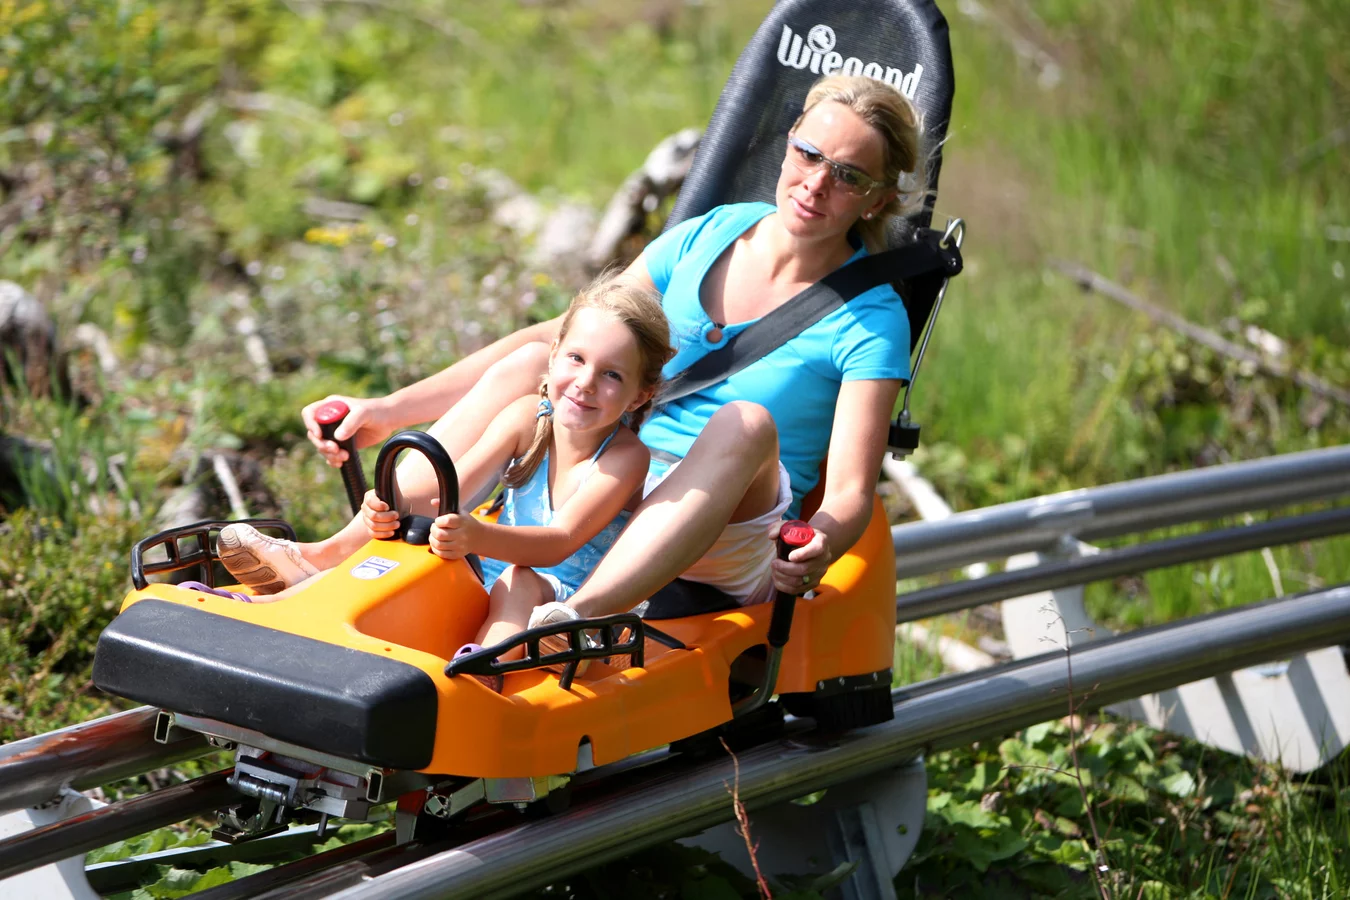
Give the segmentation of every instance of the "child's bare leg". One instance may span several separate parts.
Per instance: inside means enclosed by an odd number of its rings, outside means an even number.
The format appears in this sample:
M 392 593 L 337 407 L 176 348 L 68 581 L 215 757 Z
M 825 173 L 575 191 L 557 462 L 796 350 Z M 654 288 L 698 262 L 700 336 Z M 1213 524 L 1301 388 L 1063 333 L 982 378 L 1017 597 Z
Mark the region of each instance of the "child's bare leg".
M 537 606 L 554 599 L 554 588 L 531 568 L 512 566 L 505 570 L 492 588 L 488 615 L 475 641 L 486 648 L 508 639 L 526 629 L 531 611 Z M 525 648 L 521 647 L 503 655 L 501 659 L 517 659 L 523 656 Z
M 309 587 L 327 574 L 327 569 L 322 571 L 278 592 L 273 594 L 255 594 L 250 602 L 257 603 L 268 603 L 288 598 Z
M 532 342 L 521 347 L 487 369 L 483 376 L 460 401 L 428 429 L 428 433 L 437 438 L 453 459 L 459 458 L 481 438 L 490 422 L 503 408 L 522 396 L 535 393 L 547 365 L 549 345 L 541 342 Z M 404 455 L 396 469 L 396 487 L 403 501 L 414 512 L 426 515 L 439 514 L 432 502 L 438 495 L 437 481 L 431 466 L 420 453 L 412 452 Z M 334 535 L 322 541 L 299 544 L 300 552 L 307 562 L 320 569 L 331 568 L 355 552 L 370 539 L 360 517 L 356 516 Z

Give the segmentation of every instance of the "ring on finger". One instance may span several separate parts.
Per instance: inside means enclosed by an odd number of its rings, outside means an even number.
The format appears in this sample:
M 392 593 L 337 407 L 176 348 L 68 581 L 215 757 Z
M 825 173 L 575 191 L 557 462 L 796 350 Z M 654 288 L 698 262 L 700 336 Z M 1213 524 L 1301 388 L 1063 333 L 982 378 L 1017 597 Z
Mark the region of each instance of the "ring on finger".
M 803 574 L 801 584 L 806 585 L 810 584 L 811 579 L 809 574 Z

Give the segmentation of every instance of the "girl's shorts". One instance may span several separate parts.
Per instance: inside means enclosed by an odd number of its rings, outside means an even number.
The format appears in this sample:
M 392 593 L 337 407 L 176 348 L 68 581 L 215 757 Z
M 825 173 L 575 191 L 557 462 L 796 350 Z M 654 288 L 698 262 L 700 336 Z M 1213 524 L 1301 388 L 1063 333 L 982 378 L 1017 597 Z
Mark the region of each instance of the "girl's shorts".
M 792 502 L 792 495 L 789 474 L 780 460 L 778 465 L 779 481 L 777 501 L 771 510 L 751 520 L 727 524 L 714 543 L 700 559 L 680 576 L 685 580 L 708 584 L 733 597 L 744 607 L 772 599 L 771 563 L 776 557 L 776 543 L 769 539 L 769 528 L 780 520 Z M 668 463 L 653 457 L 643 491 L 644 498 L 666 479 L 681 463 Z
M 566 602 L 577 590 L 576 586 L 564 582 L 551 572 L 545 570 L 535 569 L 533 571 L 551 587 L 553 594 L 553 599 L 559 602 Z M 485 590 L 491 591 L 496 582 L 512 564 L 489 558 L 484 557 L 479 559 L 484 572 Z

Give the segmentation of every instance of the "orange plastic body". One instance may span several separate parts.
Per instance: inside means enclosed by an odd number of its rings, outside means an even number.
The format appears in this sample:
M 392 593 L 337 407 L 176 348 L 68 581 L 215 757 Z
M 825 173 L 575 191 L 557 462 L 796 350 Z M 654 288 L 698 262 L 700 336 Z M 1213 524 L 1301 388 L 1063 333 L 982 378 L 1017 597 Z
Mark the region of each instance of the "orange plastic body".
M 595 663 L 565 691 L 554 673 L 537 670 L 508 674 L 501 695 L 468 676 L 447 677 L 443 672 L 449 655 L 473 638 L 487 612 L 487 595 L 466 563 L 441 561 L 424 546 L 372 540 L 366 547 L 292 597 L 272 603 L 249 604 L 159 583 L 129 594 L 122 608 L 151 597 L 405 662 L 422 670 L 435 682 L 439 698 L 434 756 L 424 772 L 486 778 L 529 777 L 574 772 L 579 745 L 588 738 L 595 764 L 605 764 L 717 726 L 732 718 L 728 689 L 731 662 L 748 649 L 764 643 L 772 604 L 652 623 L 685 643 L 687 650 L 669 650 L 649 640 L 644 668 L 618 668 Z M 871 521 L 859 542 L 831 566 L 815 596 L 798 602 L 777 685 L 777 692 L 809 692 L 828 679 L 881 671 L 891 666 L 895 624 L 893 544 L 881 505 L 876 500 Z M 386 561 L 372 568 L 371 557 Z

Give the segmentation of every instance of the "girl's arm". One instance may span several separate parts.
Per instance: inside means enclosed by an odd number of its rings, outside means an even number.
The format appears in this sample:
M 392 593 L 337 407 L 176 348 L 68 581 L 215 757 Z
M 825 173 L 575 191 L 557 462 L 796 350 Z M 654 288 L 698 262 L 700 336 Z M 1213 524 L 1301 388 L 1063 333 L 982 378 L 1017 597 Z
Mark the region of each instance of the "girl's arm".
M 816 538 L 809 544 L 791 553 L 788 561 L 774 561 L 775 583 L 779 589 L 801 592 L 803 574 L 810 577 L 809 586 L 815 586 L 830 564 L 858 540 L 870 520 L 877 477 L 886 447 L 890 418 L 901 383 L 898 379 L 848 381 L 842 384 L 837 402 L 826 469 L 824 494 L 819 509 L 809 522 L 816 531 Z
M 585 483 L 555 513 L 553 524 L 546 526 L 509 526 L 475 520 L 468 515 L 439 517 L 436 523 L 442 527 L 432 530 L 432 549 L 439 555 L 454 559 L 471 552 L 516 565 L 542 567 L 558 565 L 592 539 L 621 512 L 629 499 L 642 486 L 651 454 L 631 432 L 621 431 L 599 460 L 596 469 Z
M 499 412 L 487 428 L 482 438 L 459 460 L 454 461 L 461 498 L 473 497 L 482 489 L 496 483 L 509 460 L 525 451 L 532 434 L 537 400 L 527 397 L 518 400 Z M 362 516 L 368 532 L 375 538 L 390 537 L 397 528 L 398 518 L 389 505 L 375 496 L 374 491 L 368 491 L 362 505 Z

